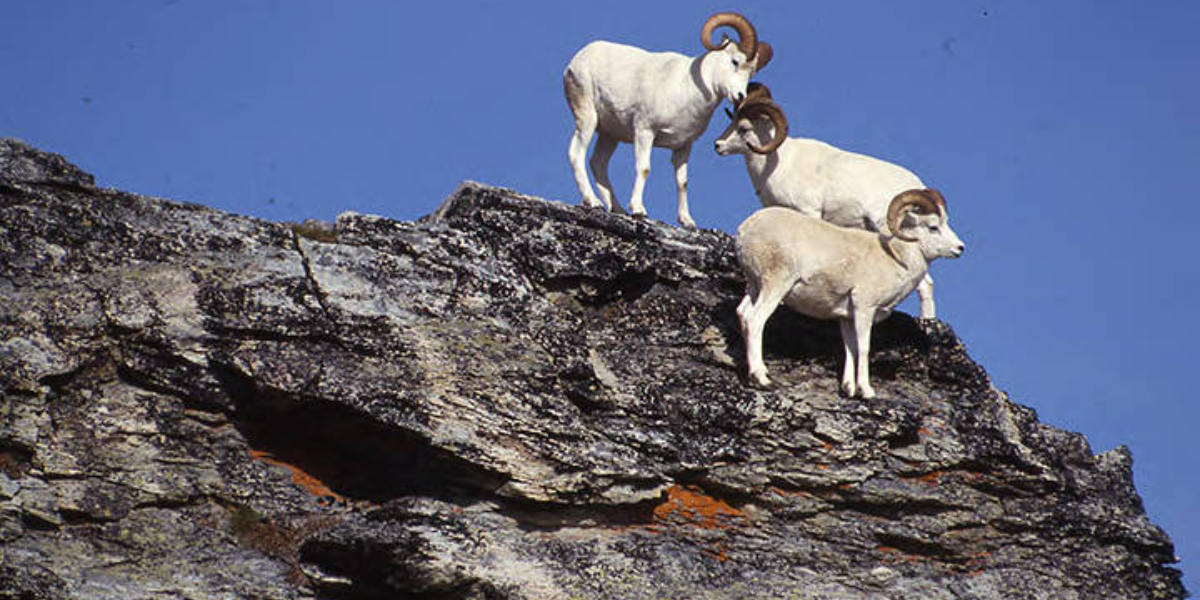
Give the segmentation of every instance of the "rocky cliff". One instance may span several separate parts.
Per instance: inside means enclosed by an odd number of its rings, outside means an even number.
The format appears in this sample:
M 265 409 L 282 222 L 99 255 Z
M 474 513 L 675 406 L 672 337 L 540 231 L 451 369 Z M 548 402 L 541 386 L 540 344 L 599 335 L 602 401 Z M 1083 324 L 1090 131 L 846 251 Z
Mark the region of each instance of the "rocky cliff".
M 876 328 L 872 371 L 881 399 L 849 400 L 836 393 L 840 347 L 836 327 L 780 311 L 768 327 L 765 353 L 777 387 L 764 391 L 747 387 L 734 309 L 743 290 L 728 236 L 594 212 L 478 184 L 464 184 L 435 214 L 413 223 L 346 213 L 333 224 L 283 225 L 96 187 L 91 177 L 59 158 L 7 139 L 0 151 L 0 598 L 657 599 L 1172 599 L 1184 597 L 1168 536 L 1148 520 L 1132 483 L 1130 453 L 1122 448 L 1095 456 L 1082 436 L 1049 427 L 995 388 L 948 326 L 896 315 Z

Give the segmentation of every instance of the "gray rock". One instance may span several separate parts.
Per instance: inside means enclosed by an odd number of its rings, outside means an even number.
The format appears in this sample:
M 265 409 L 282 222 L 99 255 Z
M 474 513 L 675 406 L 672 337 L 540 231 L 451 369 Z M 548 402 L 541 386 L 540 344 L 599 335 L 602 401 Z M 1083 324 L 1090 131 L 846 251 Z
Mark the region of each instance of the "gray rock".
M 434 215 L 409 223 L 348 212 L 333 223 L 278 224 L 90 186 L 92 179 L 58 158 L 6 139 L 0 150 L 0 442 L 0 598 L 721 598 L 1172 599 L 1185 597 L 1169 538 L 1147 518 L 1132 482 L 1132 458 L 1125 448 L 1095 456 L 1082 436 L 1049 427 L 996 389 L 947 325 L 897 315 L 876 327 L 872 370 L 881 399 L 849 400 L 836 393 L 840 345 L 837 327 L 780 311 L 768 327 L 764 351 L 777 387 L 758 391 L 745 385 L 735 308 L 743 289 L 729 236 L 581 209 L 475 183 L 462 185 Z
M 62 156 L 42 151 L 31 147 L 18 140 L 11 138 L 0 138 L 0 178 L 16 181 L 86 187 L 94 186 L 94 177 L 68 162 Z

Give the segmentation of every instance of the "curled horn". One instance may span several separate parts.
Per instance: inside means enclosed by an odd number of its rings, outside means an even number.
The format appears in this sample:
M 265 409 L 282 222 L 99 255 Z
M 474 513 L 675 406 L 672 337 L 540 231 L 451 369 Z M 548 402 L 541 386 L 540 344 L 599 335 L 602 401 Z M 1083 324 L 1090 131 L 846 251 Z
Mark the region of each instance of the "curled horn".
M 772 98 L 770 90 L 766 85 L 759 82 L 752 81 L 748 83 L 746 95 L 740 102 L 736 102 L 734 108 L 736 110 L 745 105 L 763 100 L 771 100 Z M 732 119 L 736 118 L 736 115 L 731 114 L 730 117 Z M 725 110 L 728 114 L 728 109 Z
M 747 87 L 747 91 L 746 96 L 743 102 L 752 102 L 760 99 L 771 100 L 772 98 L 771 92 L 768 86 L 759 82 L 750 82 Z
M 909 207 L 916 207 L 921 213 L 933 213 L 944 214 L 935 198 L 940 197 L 939 193 L 921 189 L 903 191 L 893 198 L 889 206 L 887 216 L 887 225 L 893 236 L 900 240 L 909 242 L 916 241 L 916 238 L 904 235 L 899 230 L 900 221 Z
M 773 56 L 773 48 L 768 42 L 758 42 L 757 49 L 755 55 L 756 64 L 755 67 L 755 71 L 761 71 L 770 61 Z
M 775 126 L 775 133 L 773 139 L 764 146 L 757 146 L 750 144 L 750 149 L 759 154 L 769 154 L 775 151 L 788 137 L 788 124 L 786 116 L 778 104 L 771 100 L 767 90 L 767 96 L 752 102 L 743 102 L 738 111 L 738 116 L 751 119 L 761 114 L 765 115 L 771 119 Z
M 743 16 L 734 12 L 723 12 L 712 15 L 704 24 L 701 32 L 702 42 L 707 50 L 718 50 L 721 46 L 712 44 L 711 36 L 716 29 L 723 26 L 728 26 L 736 30 L 739 36 L 738 47 L 748 59 L 753 59 L 759 47 L 756 31 L 752 24 Z
M 925 190 L 928 196 L 930 196 L 936 203 L 939 209 L 939 213 L 943 220 L 945 220 L 947 207 L 945 199 L 939 191 L 933 188 L 929 188 Z

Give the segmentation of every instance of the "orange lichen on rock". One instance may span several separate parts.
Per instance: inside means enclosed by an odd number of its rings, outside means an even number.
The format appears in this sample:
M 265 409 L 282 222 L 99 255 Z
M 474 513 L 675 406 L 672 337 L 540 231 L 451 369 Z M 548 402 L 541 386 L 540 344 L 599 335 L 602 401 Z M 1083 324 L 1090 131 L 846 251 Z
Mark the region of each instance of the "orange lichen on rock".
M 248 453 L 251 458 L 264 462 L 271 465 L 284 467 L 291 473 L 293 483 L 315 496 L 337 504 L 347 504 L 347 499 L 331 489 L 323 482 L 295 465 L 274 458 L 269 452 L 249 448 Z
M 784 489 L 776 486 L 771 486 L 769 489 L 776 495 L 788 497 L 789 496 L 810 498 L 814 496 L 811 492 L 804 490 L 797 490 L 793 491 Z
M 726 528 L 739 524 L 745 524 L 749 519 L 744 512 L 733 507 L 723 500 L 706 495 L 694 486 L 686 487 L 675 485 L 666 490 L 667 499 L 654 509 L 654 519 L 659 522 L 681 523 L 705 529 Z
M 702 552 L 706 555 L 720 562 L 729 562 L 728 549 L 724 545 L 717 544 L 703 550 Z
M 902 476 L 901 479 L 919 482 L 928 486 L 935 486 L 939 485 L 943 476 L 947 475 L 947 473 L 943 471 L 933 471 L 917 476 Z

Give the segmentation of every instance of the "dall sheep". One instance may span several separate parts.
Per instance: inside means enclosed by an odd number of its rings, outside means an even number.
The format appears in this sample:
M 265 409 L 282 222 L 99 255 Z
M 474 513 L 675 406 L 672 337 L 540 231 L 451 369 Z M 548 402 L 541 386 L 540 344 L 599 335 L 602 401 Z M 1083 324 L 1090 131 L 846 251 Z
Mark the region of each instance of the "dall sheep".
M 630 213 L 644 217 L 643 190 L 650 168 L 651 147 L 671 148 L 677 189 L 677 219 L 682 226 L 695 228 L 687 203 L 687 164 L 693 142 L 706 130 L 714 111 L 724 98 L 736 103 L 744 98 L 749 78 L 769 62 L 774 52 L 768 44 L 759 41 L 753 25 L 739 13 L 716 13 L 705 22 L 700 35 L 707 52 L 694 58 L 673 52 L 650 52 L 636 47 L 604 41 L 591 42 L 579 51 L 568 64 L 563 74 L 564 92 L 574 117 L 575 129 L 569 145 L 569 158 L 584 205 L 623 212 L 615 198 L 607 172 L 608 161 L 619 141 L 634 144 L 635 180 L 630 200 Z M 600 191 L 599 199 L 594 193 L 585 170 L 584 157 L 594 132 L 598 138 L 589 164 Z M 731 26 L 740 35 L 736 44 L 727 39 L 715 45 L 710 38 L 717 27 Z
M 836 319 L 840 322 L 845 358 L 840 388 L 848 396 L 875 397 L 868 377 L 871 325 L 887 317 L 896 304 L 912 292 L 926 274 L 931 261 L 940 257 L 958 257 L 964 252 L 964 244 L 950 228 L 944 198 L 935 190 L 920 189 L 901 192 L 891 201 L 885 222 L 893 235 L 844 228 L 788 208 L 770 207 L 758 210 L 739 226 L 737 237 L 737 256 L 747 279 L 747 293 L 737 309 L 745 344 L 749 379 L 754 385 L 770 385 L 761 350 L 763 326 L 781 302 L 798 312 L 819 319 Z
M 715 151 L 721 155 L 742 154 L 755 191 L 763 206 L 784 206 L 841 226 L 888 233 L 886 218 L 890 201 L 902 191 L 927 187 L 916 175 L 903 167 L 869 156 L 843 150 L 818 140 L 788 137 L 788 121 L 782 109 L 771 98 L 769 89 L 764 85 L 752 82 L 746 99 L 737 105 L 737 113 L 730 113 L 732 122 L 715 142 Z M 936 318 L 932 278 L 927 274 L 917 288 L 920 299 L 922 318 Z

